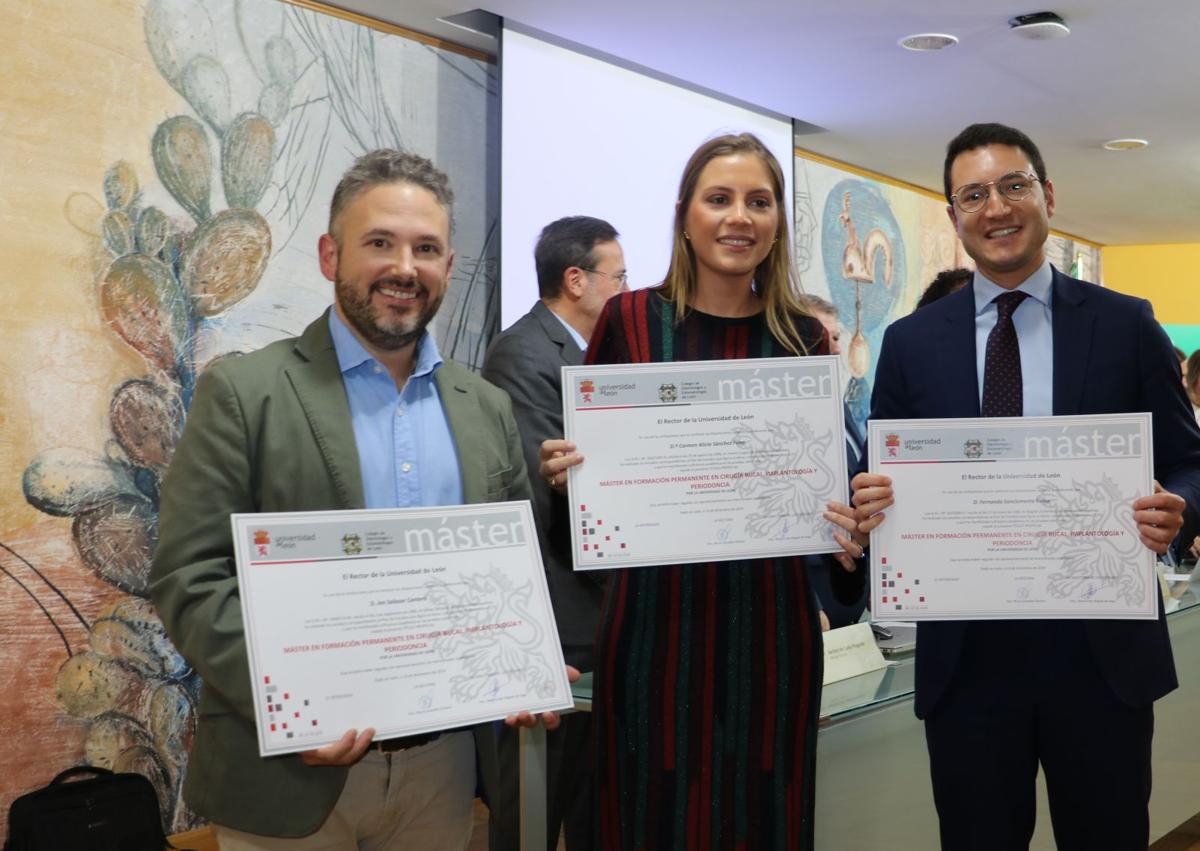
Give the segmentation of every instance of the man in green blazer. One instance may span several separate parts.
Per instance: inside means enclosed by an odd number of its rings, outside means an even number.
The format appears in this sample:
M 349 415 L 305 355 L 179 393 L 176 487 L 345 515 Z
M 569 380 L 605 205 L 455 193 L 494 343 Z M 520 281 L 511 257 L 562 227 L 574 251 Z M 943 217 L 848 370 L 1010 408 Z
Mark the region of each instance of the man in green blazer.
M 492 728 L 372 743 L 374 730 L 348 731 L 339 743 L 299 755 L 260 758 L 230 525 L 230 513 L 375 508 L 527 499 L 530 491 L 519 435 L 506 394 L 441 356 L 426 328 L 447 288 L 454 257 L 450 244 L 452 195 L 445 176 L 419 155 L 377 150 L 360 158 L 341 180 L 331 203 L 330 227 L 319 243 L 321 272 L 335 284 L 335 306 L 295 338 L 277 342 L 256 353 L 215 362 L 199 379 L 185 430 L 163 484 L 158 547 L 151 574 L 151 594 L 172 640 L 204 679 L 184 793 L 189 806 L 214 823 L 222 849 L 465 848 L 471 831 L 476 759 L 486 787 L 496 782 L 496 754 Z M 509 723 L 534 723 L 526 712 Z

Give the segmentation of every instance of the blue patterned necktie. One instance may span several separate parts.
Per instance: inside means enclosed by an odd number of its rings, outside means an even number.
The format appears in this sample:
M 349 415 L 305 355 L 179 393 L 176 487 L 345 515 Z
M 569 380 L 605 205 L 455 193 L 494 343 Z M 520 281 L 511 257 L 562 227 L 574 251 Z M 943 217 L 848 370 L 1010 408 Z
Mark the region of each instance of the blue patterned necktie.
M 1020 354 L 1017 335 L 1011 316 L 1029 294 L 1018 291 L 1010 291 L 994 298 L 998 314 L 996 323 L 989 334 L 986 345 L 981 416 L 988 417 L 1019 416 L 1023 415 L 1023 387 Z

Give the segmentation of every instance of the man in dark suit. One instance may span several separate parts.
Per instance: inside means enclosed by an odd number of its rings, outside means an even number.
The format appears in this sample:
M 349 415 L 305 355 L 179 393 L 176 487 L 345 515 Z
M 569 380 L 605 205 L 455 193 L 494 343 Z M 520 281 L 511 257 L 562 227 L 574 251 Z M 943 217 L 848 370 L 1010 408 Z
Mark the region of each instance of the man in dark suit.
M 204 680 L 183 796 L 196 813 L 212 821 L 221 847 L 230 851 L 373 847 L 465 850 L 470 838 L 477 765 L 489 793 L 497 794 L 494 727 L 375 741 L 373 729 L 350 730 L 336 743 L 295 755 L 260 757 L 229 514 L 233 513 L 388 508 L 520 500 L 529 497 L 529 483 L 509 400 L 503 392 L 440 355 L 428 327 L 449 285 L 454 255 L 450 242 L 453 197 L 447 178 L 423 156 L 381 149 L 360 157 L 338 184 L 331 206 L 329 231 L 317 245 L 321 271 L 335 286 L 335 304 L 296 338 L 278 341 L 253 354 L 219 361 L 202 373 L 183 434 L 163 483 L 158 546 L 151 572 L 151 595 L 171 639 Z M 533 720 L 524 713 L 509 720 L 529 726 Z
M 545 226 L 534 251 L 540 297 L 531 310 L 493 341 L 485 357 L 481 375 L 509 393 L 520 432 L 526 464 L 537 470 L 541 442 L 563 436 L 561 366 L 580 364 L 595 323 L 606 301 L 625 288 L 627 278 L 623 253 L 614 228 L 602 219 L 573 215 Z M 604 591 L 602 572 L 573 572 L 567 500 L 542 482 L 534 482 L 532 501 L 565 661 L 580 670 L 592 671 L 592 649 Z M 567 847 L 572 851 L 593 847 L 593 811 L 590 712 L 565 716 L 562 728 L 547 736 L 548 814 L 548 847 L 556 848 L 560 827 L 565 826 Z M 500 742 L 502 793 L 509 797 L 492 808 L 491 851 L 517 848 L 517 731 L 503 730 Z
M 830 576 L 831 570 L 844 570 L 832 555 L 814 555 L 805 557 L 811 583 L 821 607 L 820 616 L 823 630 L 835 629 L 857 623 L 866 609 L 869 597 L 869 585 L 864 580 L 859 596 L 851 602 L 840 601 L 833 592 Z M 823 324 L 830 340 L 830 355 L 841 354 L 840 340 L 841 328 L 837 307 L 827 300 L 812 294 L 804 294 L 800 299 L 801 304 Z M 851 476 L 860 468 L 865 450 L 863 435 L 848 405 L 844 405 L 844 436 L 848 471 Z
M 943 168 L 949 216 L 977 269 L 972 285 L 892 324 L 885 333 L 874 384 L 872 419 L 1066 415 L 1152 411 L 1156 491 L 1132 502 L 1141 543 L 1160 555 L 1196 534 L 1200 501 L 1200 435 L 1182 390 L 1178 365 L 1148 303 L 1071 278 L 1050 266 L 1043 251 L 1056 196 L 1039 152 L 1027 135 L 1001 124 L 970 125 L 949 144 Z M 915 710 L 924 721 L 943 848 L 951 849 L 1026 849 L 1035 824 L 1035 778 L 1040 764 L 1045 776 L 1058 848 L 1146 849 L 1154 701 L 1177 686 L 1165 617 L 1155 620 L 1037 620 L 924 622 L 918 630 Z M 894 498 L 889 478 L 863 472 L 852 483 L 862 533 L 877 527 Z

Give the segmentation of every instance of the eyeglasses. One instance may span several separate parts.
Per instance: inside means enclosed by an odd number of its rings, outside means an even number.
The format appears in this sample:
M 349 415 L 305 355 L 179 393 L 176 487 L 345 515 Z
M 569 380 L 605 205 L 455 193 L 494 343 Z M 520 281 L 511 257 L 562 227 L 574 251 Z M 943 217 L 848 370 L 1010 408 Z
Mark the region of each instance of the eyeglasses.
M 603 275 L 612 279 L 618 283 L 622 287 L 626 286 L 628 281 L 628 276 L 627 272 L 623 272 L 615 274 L 602 271 L 597 269 L 585 267 L 578 267 L 583 271 L 590 273 Z
M 951 198 L 954 204 L 964 213 L 972 213 L 977 212 L 985 207 L 990 196 L 990 187 L 994 186 L 1009 201 L 1022 201 L 1031 194 L 1034 184 L 1041 181 L 1036 177 L 1022 172 L 1013 172 L 986 183 L 974 183 L 961 186 Z

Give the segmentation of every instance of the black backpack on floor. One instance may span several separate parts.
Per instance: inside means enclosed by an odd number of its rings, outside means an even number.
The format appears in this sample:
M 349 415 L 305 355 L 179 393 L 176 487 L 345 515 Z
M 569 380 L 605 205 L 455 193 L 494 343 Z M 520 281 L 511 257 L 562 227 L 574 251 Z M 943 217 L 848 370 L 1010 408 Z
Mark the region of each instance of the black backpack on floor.
M 159 851 L 169 847 L 162 825 L 157 795 L 150 781 L 138 773 L 114 773 L 106 769 L 92 766 L 78 766 L 59 773 L 48 785 L 17 798 L 10 807 L 5 851 Z M 88 779 L 66 782 L 68 778 L 87 774 Z

